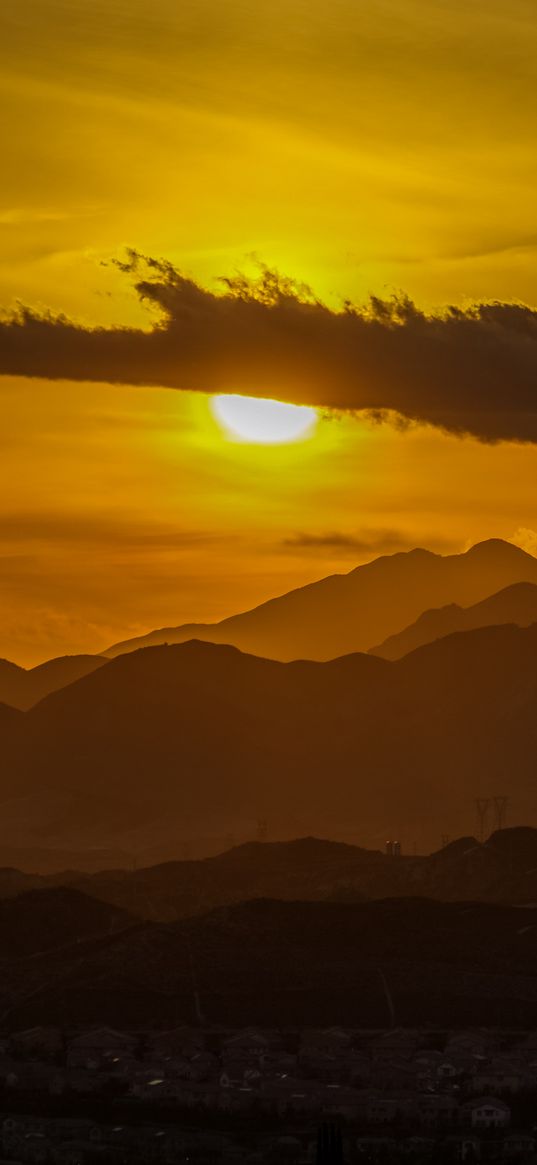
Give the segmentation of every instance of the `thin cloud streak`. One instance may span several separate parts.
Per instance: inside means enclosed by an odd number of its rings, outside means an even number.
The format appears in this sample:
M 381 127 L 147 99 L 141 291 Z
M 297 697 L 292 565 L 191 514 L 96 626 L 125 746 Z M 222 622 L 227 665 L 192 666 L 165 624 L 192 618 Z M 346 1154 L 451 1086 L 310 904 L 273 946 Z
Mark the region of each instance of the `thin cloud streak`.
M 342 556 L 382 555 L 408 551 L 414 549 L 418 543 L 440 553 L 454 552 L 457 548 L 452 542 L 435 537 L 418 539 L 409 537 L 395 530 L 369 530 L 355 535 L 339 531 L 330 531 L 319 533 L 299 532 L 284 539 L 281 545 L 284 550 L 292 552 Z
M 138 297 L 158 314 L 155 324 L 146 331 L 136 328 L 86 328 L 62 316 L 39 315 L 26 308 L 0 322 L 0 374 L 158 386 L 177 389 L 264 396 L 382 419 L 391 414 L 458 435 L 471 435 L 483 441 L 537 442 L 537 311 L 518 303 L 479 303 L 464 309 L 452 305 L 439 314 L 427 315 L 405 296 L 384 300 L 374 297 L 362 308 L 346 302 L 338 312 L 321 303 L 309 289 L 264 268 L 256 281 L 239 276 L 222 280 L 223 290 L 217 295 L 185 277 L 169 263 L 131 253 L 127 262 L 116 264 L 134 280 Z

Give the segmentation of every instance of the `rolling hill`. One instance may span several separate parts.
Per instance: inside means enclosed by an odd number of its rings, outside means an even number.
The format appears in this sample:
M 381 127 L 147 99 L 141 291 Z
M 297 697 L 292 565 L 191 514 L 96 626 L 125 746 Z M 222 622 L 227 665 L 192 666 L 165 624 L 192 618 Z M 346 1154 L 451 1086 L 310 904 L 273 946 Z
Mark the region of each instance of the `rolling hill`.
M 370 649 L 370 653 L 385 659 L 397 659 L 421 646 L 452 633 L 508 623 L 524 627 L 537 622 L 537 584 L 521 582 L 514 584 L 470 607 L 462 607 L 455 603 L 436 609 L 426 611 L 412 624 L 396 635 L 391 636 L 378 646 Z
M 301 658 L 327 660 L 345 654 L 367 650 L 400 632 L 429 608 L 455 603 L 467 607 L 514 583 L 523 582 L 537 584 L 537 559 L 510 543 L 500 540 L 490 540 L 478 544 L 463 554 L 443 556 L 421 549 L 384 556 L 352 570 L 349 574 L 331 576 L 268 601 L 252 610 L 226 619 L 216 624 L 199 624 L 165 628 L 112 646 L 104 653 L 112 657 L 146 646 L 183 642 L 193 639 L 236 645 L 243 651 L 271 659 L 290 660 Z
M 2 936 L 2 952 L 0 960 L 32 956 L 55 949 L 61 949 L 85 940 L 115 933 L 133 925 L 137 921 L 121 908 L 92 898 L 72 887 L 60 887 L 49 889 L 31 890 L 14 899 L 0 900 L 0 932 Z
M 370 1028 L 400 1025 L 431 1027 L 537 1025 L 537 910 L 466 903 L 437 903 L 420 897 L 356 904 L 259 900 L 220 909 L 185 922 L 165 925 L 147 924 L 24 959 L 3 958 L 0 962 L 0 1009 L 5 1029 L 15 1030 L 44 1022 L 65 1026 L 109 1023 L 116 1027 L 172 1026 L 187 1022 L 231 1026 L 322 1027 L 340 1023 Z

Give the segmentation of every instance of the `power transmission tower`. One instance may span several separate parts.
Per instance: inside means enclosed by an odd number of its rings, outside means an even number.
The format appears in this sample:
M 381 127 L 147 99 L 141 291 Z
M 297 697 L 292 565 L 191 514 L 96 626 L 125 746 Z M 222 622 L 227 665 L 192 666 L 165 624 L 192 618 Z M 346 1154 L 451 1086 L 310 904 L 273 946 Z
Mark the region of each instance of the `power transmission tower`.
M 268 838 L 268 822 L 264 819 L 259 819 L 257 823 L 256 840 L 259 842 L 266 842 Z
M 496 828 L 498 831 L 505 828 L 508 802 L 508 797 L 504 795 L 500 796 L 496 796 L 493 798 L 496 818 Z
M 485 833 L 486 821 L 488 814 L 491 801 L 491 798 L 475 798 L 475 804 L 479 825 L 479 841 L 483 844 Z
M 444 848 L 448 845 L 450 840 L 449 835 L 445 834 L 441 834 L 441 847 Z

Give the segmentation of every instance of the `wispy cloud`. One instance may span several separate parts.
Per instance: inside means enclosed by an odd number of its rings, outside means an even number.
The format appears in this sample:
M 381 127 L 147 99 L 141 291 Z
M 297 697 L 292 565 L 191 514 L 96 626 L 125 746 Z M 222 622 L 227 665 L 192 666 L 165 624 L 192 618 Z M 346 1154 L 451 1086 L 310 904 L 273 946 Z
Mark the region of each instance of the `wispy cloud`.
M 470 434 L 484 441 L 511 440 L 537 443 L 537 311 L 520 303 L 479 303 L 464 309 L 452 305 L 440 313 L 428 316 L 407 298 L 373 299 L 363 308 L 346 302 L 339 311 L 329 309 L 308 289 L 265 269 L 254 282 L 240 276 L 223 280 L 219 295 L 188 279 L 167 262 L 132 254 L 119 267 L 134 280 L 138 297 L 157 312 L 156 322 L 150 328 L 85 328 L 64 317 L 37 314 L 24 307 L 0 323 L 0 372 L 14 375 L 152 385 L 209 392 L 240 392 L 383 418 L 388 412 L 459 435 Z
M 446 553 L 455 549 L 453 543 L 434 537 L 424 539 L 412 537 L 396 530 L 370 530 L 355 534 L 337 531 L 332 531 L 317 533 L 299 532 L 284 539 L 281 545 L 284 549 L 301 553 L 315 553 L 327 555 L 357 557 L 367 555 L 391 554 L 412 549 L 418 544 L 424 544 L 427 548 Z
M 115 548 L 119 551 L 188 551 L 220 541 L 222 536 L 214 532 L 202 530 L 186 530 L 158 523 L 142 524 L 126 517 L 111 518 L 102 514 L 82 515 L 77 512 L 32 512 L 0 513 L 0 549 L 25 545 L 70 546 Z

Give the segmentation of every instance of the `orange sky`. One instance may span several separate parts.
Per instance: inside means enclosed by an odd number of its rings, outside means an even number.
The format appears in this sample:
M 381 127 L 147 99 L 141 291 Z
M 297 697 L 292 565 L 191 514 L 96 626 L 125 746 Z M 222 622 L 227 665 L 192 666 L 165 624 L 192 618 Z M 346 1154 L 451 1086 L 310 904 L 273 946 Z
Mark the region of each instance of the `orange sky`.
M 363 0 L 255 0 L 4 0 L 0 17 L 2 180 L 0 191 L 0 304 L 8 311 L 17 300 L 92 324 L 149 324 L 129 282 L 107 263 L 129 246 L 167 259 L 209 288 L 221 274 L 255 270 L 252 255 L 311 286 L 329 305 L 404 290 L 426 309 L 495 298 L 537 305 L 534 223 L 537 17 L 533 0 Z M 360 417 L 323 417 L 311 438 L 288 446 L 260 447 L 227 441 L 201 393 L 1 377 L 0 480 L 0 654 L 27 664 L 65 651 L 94 650 L 149 627 L 226 615 L 300 583 L 417 542 L 444 551 L 490 536 L 516 537 L 530 547 L 537 524 L 537 452 L 534 445 L 486 445 L 419 427 L 375 426 Z

